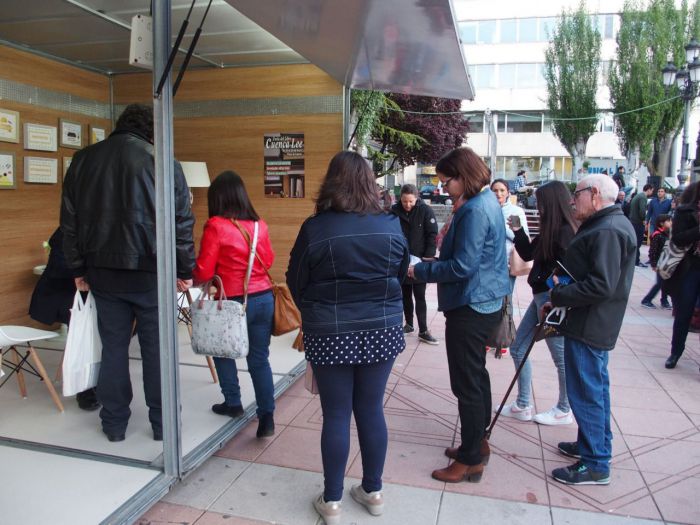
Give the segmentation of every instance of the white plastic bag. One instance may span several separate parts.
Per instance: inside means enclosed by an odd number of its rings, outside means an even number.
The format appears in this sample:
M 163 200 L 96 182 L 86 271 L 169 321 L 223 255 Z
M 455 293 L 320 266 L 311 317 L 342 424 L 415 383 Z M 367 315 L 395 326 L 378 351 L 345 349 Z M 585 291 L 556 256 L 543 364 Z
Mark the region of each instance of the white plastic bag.
M 68 331 L 62 369 L 63 379 L 63 396 L 71 396 L 97 385 L 102 349 L 102 345 L 98 330 L 97 311 L 95 302 L 91 293 L 87 294 L 87 299 L 83 301 L 81 294 L 78 290 L 74 299 Z

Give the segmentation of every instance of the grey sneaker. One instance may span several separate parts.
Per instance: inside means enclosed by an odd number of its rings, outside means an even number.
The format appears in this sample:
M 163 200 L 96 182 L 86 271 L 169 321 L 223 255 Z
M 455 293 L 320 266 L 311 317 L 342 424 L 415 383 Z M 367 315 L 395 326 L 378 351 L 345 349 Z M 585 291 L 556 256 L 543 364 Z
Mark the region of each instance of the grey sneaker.
M 406 334 L 414 332 L 414 328 L 413 326 L 409 324 L 405 324 L 403 328 L 403 333 Z
M 340 525 L 341 509 L 341 501 L 330 501 L 328 502 L 324 501 L 323 493 L 321 493 L 318 498 L 313 501 L 314 508 L 323 519 L 326 525 Z
M 384 509 L 384 505 L 383 496 L 381 491 L 374 491 L 367 494 L 360 484 L 352 486 L 350 491 L 352 498 L 358 503 L 364 506 L 372 516 L 378 516 L 382 514 Z
M 421 332 L 418 336 L 419 340 L 428 344 L 434 345 L 438 345 L 439 344 L 437 339 L 433 337 L 429 331 L 424 331 L 426 332 Z

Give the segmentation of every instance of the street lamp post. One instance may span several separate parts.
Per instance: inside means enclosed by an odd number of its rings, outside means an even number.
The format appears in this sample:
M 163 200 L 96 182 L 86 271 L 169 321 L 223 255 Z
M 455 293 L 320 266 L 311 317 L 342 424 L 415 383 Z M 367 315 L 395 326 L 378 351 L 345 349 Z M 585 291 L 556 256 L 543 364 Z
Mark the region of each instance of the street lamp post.
M 681 164 L 678 176 L 679 186 L 681 190 L 685 188 L 688 178 L 686 174 L 689 153 L 688 132 L 688 123 L 690 110 L 694 100 L 698 95 L 698 87 L 700 83 L 700 45 L 694 37 L 685 47 L 687 64 L 683 65 L 679 71 L 670 60 L 662 70 L 664 87 L 671 88 L 675 83 L 684 102 L 684 116 L 682 141 Z

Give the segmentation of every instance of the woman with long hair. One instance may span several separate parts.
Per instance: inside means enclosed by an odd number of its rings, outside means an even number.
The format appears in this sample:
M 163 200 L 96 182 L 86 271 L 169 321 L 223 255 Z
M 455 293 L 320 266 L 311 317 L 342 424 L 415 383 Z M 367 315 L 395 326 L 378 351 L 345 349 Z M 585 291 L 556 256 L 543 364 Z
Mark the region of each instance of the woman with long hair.
M 518 217 L 526 235 L 529 235 L 527 220 L 523 209 L 510 201 L 510 189 L 508 183 L 504 178 L 494 179 L 490 186 L 497 199 L 503 216 L 504 224 L 507 224 L 508 219 L 515 214 Z M 510 270 L 511 255 L 514 248 L 514 233 L 511 229 L 506 229 L 506 254 Z M 512 294 L 517 276 L 509 275 L 510 279 L 510 289 Z
M 675 310 L 671 348 L 671 353 L 664 364 L 667 369 L 675 368 L 685 349 L 685 345 L 694 309 L 700 293 L 700 183 L 696 181 L 687 187 L 681 195 L 679 204 L 674 213 L 672 222 L 671 237 L 673 244 L 679 247 L 688 249 L 687 254 L 675 270 L 671 278 L 664 283 L 664 289 L 670 292 Z
M 355 152 L 344 151 L 335 155 L 330 163 L 316 201 L 316 213 L 304 222 L 292 250 L 287 275 L 287 283 L 302 316 L 304 350 L 318 386 L 323 416 L 321 447 L 324 476 L 324 491 L 312 503 L 327 525 L 337 525 L 340 521 L 344 475 L 349 453 L 351 415 L 355 416 L 363 467 L 362 483 L 351 488 L 351 496 L 374 516 L 383 513 L 382 476 L 388 441 L 387 429 L 383 411 L 384 392 L 395 358 L 405 347 L 402 325 L 403 317 L 401 283 L 408 267 L 409 251 L 397 216 L 382 212 L 374 175 L 367 161 Z
M 269 358 L 269 349 L 273 324 L 274 302 L 271 283 L 267 273 L 274 261 L 274 252 L 271 245 L 267 225 L 259 216 L 252 205 L 241 177 L 233 171 L 223 171 L 211 184 L 208 190 L 208 203 L 209 219 L 205 225 L 195 269 L 193 275 L 196 283 L 208 282 L 215 274 L 221 278 L 227 299 L 243 302 L 245 277 L 251 248 L 249 240 L 253 238 L 255 221 L 259 228 L 256 254 L 248 287 L 248 298 L 246 312 L 249 346 L 249 352 L 246 358 L 249 373 L 254 387 L 259 423 L 257 433 L 258 438 L 272 436 L 274 432 L 274 387 Z M 224 401 L 211 407 L 214 413 L 235 418 L 244 415 L 237 371 L 236 360 L 214 357 L 215 364 Z
M 433 478 L 446 482 L 479 481 L 490 454 L 489 446 L 483 434 L 491 419 L 491 396 L 490 379 L 485 364 L 485 343 L 501 319 L 504 297 L 510 293 L 505 245 L 505 227 L 500 207 L 495 196 L 489 189 L 490 175 L 487 166 L 472 149 L 465 147 L 452 150 L 441 158 L 436 165 L 436 174 L 454 201 L 465 200 L 455 214 L 444 238 L 438 260 L 434 262 L 423 262 L 409 268 L 408 275 L 423 282 L 438 282 L 438 308 L 445 316 L 445 338 L 451 389 L 457 399 L 461 429 L 459 447 L 445 449 L 445 454 L 455 460 L 449 467 L 436 470 L 432 473 Z
M 560 181 L 552 181 L 543 185 L 536 191 L 537 203 L 540 221 L 540 233 L 532 242 L 521 227 L 509 222 L 509 227 L 514 233 L 514 246 L 521 258 L 526 261 L 533 261 L 533 267 L 528 276 L 528 284 L 532 287 L 533 299 L 521 320 L 516 333 L 516 338 L 510 348 L 516 370 L 520 365 L 527 348 L 535 336 L 536 326 L 541 320 L 541 308 L 549 299 L 549 288 L 546 282 L 553 272 L 558 269 L 557 261 L 562 261 L 566 250 L 577 229 L 577 225 L 571 209 L 571 195 L 567 187 Z M 548 411 L 533 415 L 531 396 L 532 369 L 529 361 L 525 362 L 518 380 L 518 395 L 516 400 L 503 408 L 502 415 L 524 421 L 533 420 L 538 423 L 548 425 L 570 424 L 574 421 L 567 397 L 564 358 L 564 337 L 550 337 L 545 340 L 558 372 L 559 392 L 558 403 Z

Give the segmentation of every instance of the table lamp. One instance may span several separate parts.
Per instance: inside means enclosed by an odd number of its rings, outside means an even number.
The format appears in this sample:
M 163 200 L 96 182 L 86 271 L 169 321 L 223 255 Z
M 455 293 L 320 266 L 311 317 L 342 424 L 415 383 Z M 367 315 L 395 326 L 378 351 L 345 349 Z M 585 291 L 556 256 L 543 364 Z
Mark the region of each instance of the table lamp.
M 192 204 L 193 198 L 191 188 L 200 187 L 210 187 L 210 180 L 206 162 L 194 162 L 182 161 L 181 164 L 188 186 L 190 189 L 190 201 Z

